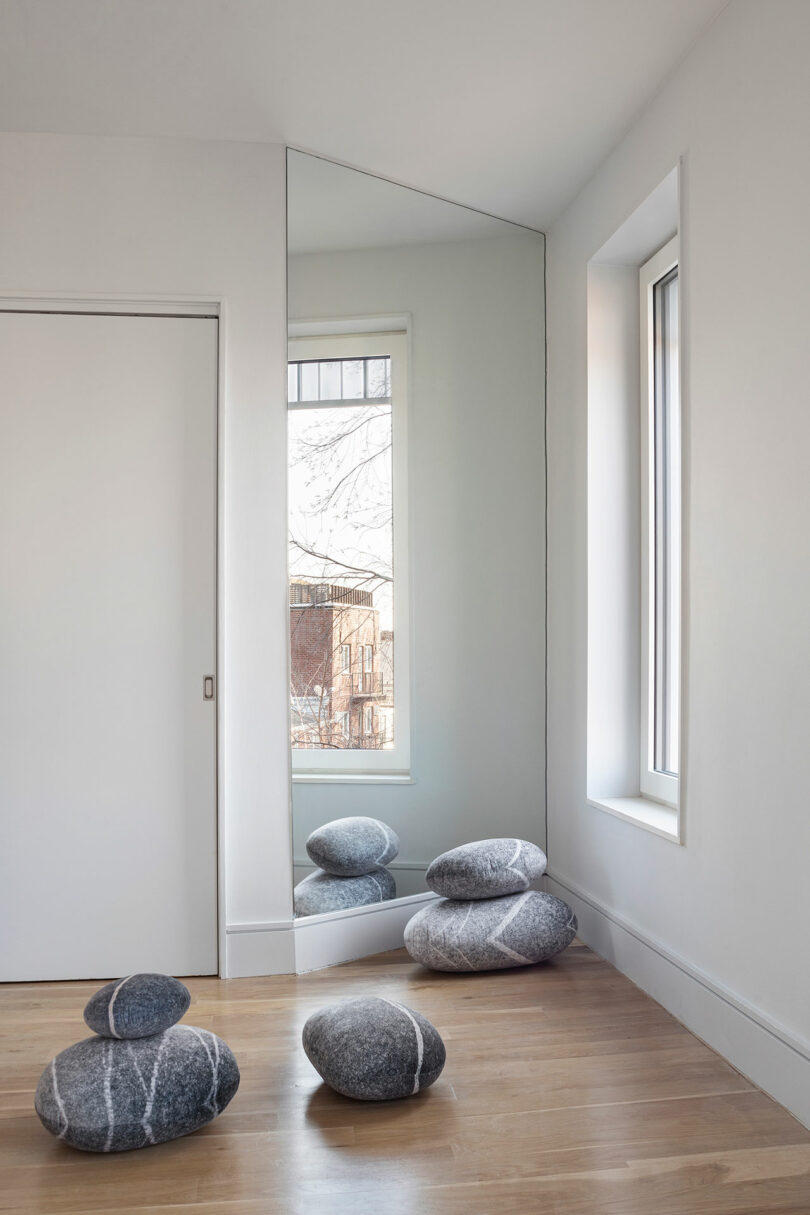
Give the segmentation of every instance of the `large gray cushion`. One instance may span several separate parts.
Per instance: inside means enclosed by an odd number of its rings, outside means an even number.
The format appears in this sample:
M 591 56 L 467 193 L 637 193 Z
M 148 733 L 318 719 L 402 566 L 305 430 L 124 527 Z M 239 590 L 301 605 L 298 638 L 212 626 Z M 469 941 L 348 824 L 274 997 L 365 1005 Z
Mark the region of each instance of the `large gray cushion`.
M 478 901 L 441 900 L 419 911 L 407 924 L 405 930 L 405 946 L 415 960 L 435 970 L 450 971 L 477 971 L 515 967 L 547 960 L 565 949 L 576 936 L 577 921 L 572 909 L 562 900 L 551 894 L 529 891 L 525 893 Z
M 381 868 L 371 873 L 356 877 L 339 877 L 317 870 L 298 883 L 294 890 L 294 914 L 298 917 L 312 915 L 386 901 L 396 897 L 396 886 L 394 877 L 387 869 Z
M 302 1040 L 307 1057 L 327 1084 L 343 1095 L 362 1100 L 387 1100 L 413 1095 L 433 1084 L 442 1071 L 446 1056 L 444 1044 L 436 1028 L 421 1014 L 395 1001 L 376 997 L 361 997 L 330 1006 L 313 1014 L 304 1025 Z
M 428 887 L 444 897 L 452 899 L 482 899 L 524 891 L 545 872 L 547 861 L 545 854 L 537 845 L 524 840 L 512 838 L 498 838 L 467 843 L 442 854 L 431 863 L 426 872 L 426 882 Z
M 190 1004 L 190 992 L 181 982 L 171 976 L 154 973 L 138 973 L 108 984 L 93 995 L 84 1010 L 84 1019 L 89 1028 L 101 1036 L 124 1039 L 134 1039 L 162 1032 L 182 1018 Z
M 367 817 L 348 817 L 327 823 L 312 833 L 305 844 L 307 852 L 313 862 L 328 873 L 346 877 L 366 874 L 394 859 L 399 852 L 399 840 L 395 832 L 381 821 Z
M 122 1151 L 164 1142 L 191 1133 L 216 1118 L 237 1091 L 240 1076 L 235 1058 L 226 1044 L 211 1032 L 187 1025 L 176 1025 L 155 1036 L 127 1040 L 93 1037 L 80 1042 L 58 1054 L 44 1070 L 35 1093 L 35 1110 L 46 1129 L 73 1147 L 96 1152 Z

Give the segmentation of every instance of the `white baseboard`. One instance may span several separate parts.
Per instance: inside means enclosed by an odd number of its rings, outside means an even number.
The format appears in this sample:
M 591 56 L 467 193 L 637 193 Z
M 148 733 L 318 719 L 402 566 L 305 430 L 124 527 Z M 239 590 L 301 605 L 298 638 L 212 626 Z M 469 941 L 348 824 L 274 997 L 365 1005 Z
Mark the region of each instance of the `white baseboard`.
M 401 947 L 405 924 L 423 906 L 439 897 L 432 892 L 424 892 L 380 903 L 288 921 L 229 925 L 226 929 L 226 961 L 223 978 L 239 978 L 278 974 L 303 973 Z
M 430 891 L 364 907 L 354 908 L 339 912 L 308 917 L 295 921 L 295 948 L 296 970 L 299 974 L 393 949 L 402 947 L 405 924 L 427 903 L 435 900 L 439 897 Z
M 430 861 L 422 862 L 401 861 L 396 859 L 385 864 L 385 868 L 393 870 L 410 871 L 424 873 L 430 864 Z M 312 871 L 318 867 L 308 857 L 296 857 L 293 862 L 294 867 Z
M 674 1015 L 683 1024 L 799 1119 L 806 1126 L 810 1126 L 810 1044 L 710 977 L 560 874 L 546 873 L 547 888 L 571 904 L 578 918 L 580 939 Z
M 266 975 L 295 973 L 295 952 L 292 921 L 280 921 L 261 924 L 236 924 L 227 926 L 225 934 L 225 964 L 223 968 L 223 978 L 240 978 Z

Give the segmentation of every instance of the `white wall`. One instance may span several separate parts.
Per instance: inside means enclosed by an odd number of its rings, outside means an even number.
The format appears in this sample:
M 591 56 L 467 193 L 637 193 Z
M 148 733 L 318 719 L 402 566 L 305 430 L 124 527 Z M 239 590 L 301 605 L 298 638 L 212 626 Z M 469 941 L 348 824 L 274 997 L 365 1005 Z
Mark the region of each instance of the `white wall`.
M 810 902 L 806 873 L 810 827 L 804 771 L 810 727 L 807 528 L 810 517 L 810 411 L 807 401 L 810 162 L 808 155 L 810 8 L 803 0 L 737 0 L 729 6 L 549 234 L 549 844 L 551 868 L 565 889 L 577 891 L 586 933 L 743 1069 L 810 1121 L 810 971 L 804 961 Z M 681 252 L 685 316 L 687 668 L 683 793 L 686 841 L 682 848 L 586 805 L 586 262 L 683 155 Z M 763 1033 L 745 1044 L 732 1028 L 735 1007 Z M 719 1001 L 716 1022 L 707 1019 L 700 1000 L 711 990 Z M 672 991 L 653 972 L 662 959 L 669 960 Z M 765 1043 L 780 1043 L 779 1059 L 765 1061 Z M 627 932 L 636 952 L 621 952 Z M 804 1093 L 794 1082 L 804 1067 Z
M 511 235 L 486 239 L 293 257 L 289 273 L 290 315 L 294 320 L 411 313 L 412 354 L 408 438 L 412 609 L 411 786 L 297 785 L 293 786 L 295 855 L 303 860 L 306 835 L 322 822 L 348 814 L 367 814 L 387 820 L 401 836 L 400 861 L 424 866 L 437 854 L 466 840 L 504 834 L 524 836 L 544 844 L 544 587 L 543 240 L 514 228 Z M 417 874 L 398 873 L 401 891 L 422 888 Z
M 286 506 L 284 149 L 280 146 L 173 141 L 1 135 L 0 140 L 0 296 L 18 292 L 224 299 L 220 416 L 221 565 L 220 570 L 220 817 L 224 918 L 230 926 L 289 919 L 291 904 L 287 698 Z M 292 968 L 292 959 L 276 956 L 279 934 L 243 933 L 228 938 L 226 967 L 230 973 Z

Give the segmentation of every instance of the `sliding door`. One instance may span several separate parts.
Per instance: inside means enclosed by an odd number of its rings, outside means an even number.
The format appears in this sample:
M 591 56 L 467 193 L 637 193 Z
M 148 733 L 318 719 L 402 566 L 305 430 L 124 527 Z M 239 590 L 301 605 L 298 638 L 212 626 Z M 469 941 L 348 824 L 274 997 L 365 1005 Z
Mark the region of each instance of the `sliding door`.
M 0 861 L 0 980 L 24 980 L 122 976 L 137 970 L 206 975 L 217 971 L 216 858 L 216 718 L 214 678 L 216 671 L 216 485 L 217 321 L 212 318 L 0 311 L 0 813 L 3 822 Z

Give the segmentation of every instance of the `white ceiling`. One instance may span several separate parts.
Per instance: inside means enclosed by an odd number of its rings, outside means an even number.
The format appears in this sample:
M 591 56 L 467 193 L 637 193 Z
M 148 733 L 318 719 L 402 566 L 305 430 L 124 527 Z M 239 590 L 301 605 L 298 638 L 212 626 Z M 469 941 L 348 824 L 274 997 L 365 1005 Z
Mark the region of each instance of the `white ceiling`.
M 0 0 L 0 129 L 287 142 L 529 225 L 546 227 L 577 192 L 726 0 Z

